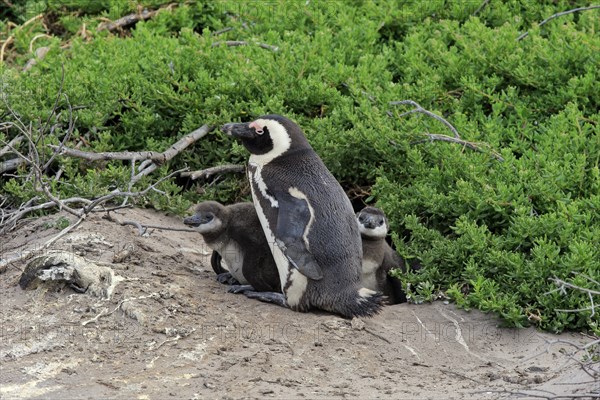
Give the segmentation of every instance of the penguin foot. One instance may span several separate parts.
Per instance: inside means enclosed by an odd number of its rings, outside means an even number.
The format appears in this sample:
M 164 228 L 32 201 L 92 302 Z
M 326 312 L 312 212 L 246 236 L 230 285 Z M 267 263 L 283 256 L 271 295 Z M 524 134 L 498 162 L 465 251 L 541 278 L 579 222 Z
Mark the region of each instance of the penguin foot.
M 246 292 L 251 291 L 255 291 L 255 289 L 250 285 L 243 285 L 235 284 L 230 286 L 230 288 L 228 288 L 228 293 L 232 293 L 237 294 L 241 293 L 246 294 Z
M 247 291 L 243 293 L 246 297 L 256 299 L 263 302 L 269 303 L 276 304 L 282 307 L 289 308 L 285 297 L 282 293 L 272 292 L 265 292 Z
M 230 285 L 239 285 L 239 282 L 228 272 L 224 272 L 226 273 L 221 273 L 217 275 L 217 278 L 216 278 L 219 283 Z

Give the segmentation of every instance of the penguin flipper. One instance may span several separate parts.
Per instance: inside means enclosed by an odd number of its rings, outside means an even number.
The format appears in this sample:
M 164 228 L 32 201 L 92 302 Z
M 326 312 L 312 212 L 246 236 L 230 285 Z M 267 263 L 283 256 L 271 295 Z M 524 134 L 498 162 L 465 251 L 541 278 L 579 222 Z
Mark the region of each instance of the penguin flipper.
M 390 248 L 386 253 L 382 264 L 382 268 L 385 272 L 385 286 L 384 293 L 388 298 L 389 304 L 398 304 L 407 302 L 406 295 L 402 287 L 401 281 L 397 278 L 390 275 L 389 272 L 393 269 L 399 269 L 403 272 L 406 272 L 406 264 L 403 258 L 395 251 Z
M 213 251 L 212 253 L 211 260 L 211 265 L 213 269 L 213 270 L 217 275 L 222 274 L 228 272 L 228 270 L 223 267 L 222 264 L 222 256 L 217 251 Z
M 275 262 L 269 250 L 267 249 L 268 254 L 259 253 L 255 252 L 251 253 L 246 253 L 243 261 L 242 272 L 248 283 L 253 287 L 255 291 L 262 292 L 272 292 L 281 291 L 281 287 L 279 275 Z
M 257 300 L 268 303 L 276 304 L 282 307 L 289 308 L 285 297 L 282 293 L 272 292 L 265 292 L 247 291 L 243 293 L 249 298 L 257 299 Z
M 311 208 L 306 199 L 296 197 L 284 192 L 278 192 L 276 196 L 279 206 L 277 225 L 275 232 L 277 243 L 292 266 L 297 269 L 304 275 L 313 280 L 320 280 L 323 276 L 322 269 L 308 249 L 306 236 L 310 228 L 310 224 L 313 217 Z

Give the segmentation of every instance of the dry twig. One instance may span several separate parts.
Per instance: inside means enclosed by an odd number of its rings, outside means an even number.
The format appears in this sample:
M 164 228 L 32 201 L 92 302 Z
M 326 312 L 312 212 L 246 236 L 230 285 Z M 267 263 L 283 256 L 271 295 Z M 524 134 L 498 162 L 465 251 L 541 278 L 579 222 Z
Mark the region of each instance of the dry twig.
M 571 313 L 576 312 L 591 311 L 590 319 L 595 315 L 595 305 L 593 296 L 600 295 L 600 291 L 586 288 L 570 283 L 556 277 L 550 279 L 559 287 L 549 292 L 545 295 L 557 292 L 557 291 L 566 296 L 566 288 L 574 289 L 587 294 L 590 301 L 590 306 L 588 307 L 576 309 L 557 309 L 554 311 Z M 578 273 L 574 274 L 581 276 L 590 282 L 597 285 L 600 290 L 600 283 L 587 275 Z
M 481 12 L 487 5 L 490 1 L 491 0 L 484 0 L 484 2 L 474 11 L 472 15 L 475 16 Z
M 243 173 L 246 169 L 244 165 L 227 164 L 196 171 L 183 172 L 181 175 L 183 177 L 190 177 L 190 179 L 195 180 L 199 178 L 208 178 L 214 175 L 218 175 L 228 173 Z
M 547 18 L 541 22 L 540 22 L 538 26 L 540 27 L 544 25 L 550 21 L 558 17 L 565 15 L 582 11 L 586 11 L 600 8 L 600 5 L 592 5 L 588 7 L 581 7 L 561 12 L 555 14 Z M 519 41 L 523 39 L 529 35 L 528 31 L 519 36 L 516 41 Z
M 126 302 L 150 298 L 158 298 L 160 294 L 156 293 L 151 293 L 150 295 L 140 296 L 132 298 L 128 298 L 122 299 L 112 311 L 108 311 L 105 307 L 99 314 L 92 318 L 88 320 L 81 322 L 81 326 L 85 326 L 93 322 L 93 323 L 97 322 L 99 318 L 107 316 L 112 314 L 121 308 L 122 305 Z
M 156 16 L 160 12 L 166 10 L 171 10 L 176 7 L 177 7 L 177 3 L 172 3 L 167 5 L 156 10 L 152 10 L 144 9 L 137 13 L 133 13 L 126 16 L 120 18 L 114 21 L 103 23 L 98 26 L 97 31 L 101 31 L 106 30 L 111 31 L 118 30 L 129 27 L 135 24 L 140 21 L 145 21 Z
M 453 134 L 453 136 L 449 136 L 440 134 L 426 133 L 422 133 L 429 139 L 416 142 L 417 143 L 428 141 L 441 141 L 459 144 L 472 150 L 479 152 L 485 153 L 484 147 L 487 148 L 490 154 L 499 161 L 504 161 L 503 157 L 497 152 L 491 149 L 489 145 L 485 143 L 481 143 L 471 142 L 460 138 L 459 134 L 455 127 L 442 117 L 427 110 L 414 101 L 410 100 L 405 100 L 401 101 L 395 101 L 388 103 L 391 105 L 410 105 L 416 108 L 398 115 L 399 118 L 415 113 L 421 113 L 426 115 L 439 121 L 449 128 L 449 129 Z M 388 115 L 391 117 L 395 116 L 392 112 L 388 111 Z
M 250 42 L 244 41 L 217 41 L 212 44 L 212 47 L 217 47 L 221 45 L 225 45 L 229 47 L 246 46 L 251 44 Z M 275 52 L 279 50 L 279 47 L 259 42 L 254 43 L 264 49 L 270 50 Z
M 455 138 L 461 139 L 457 129 L 445 119 L 425 109 L 416 102 L 411 100 L 405 100 L 401 101 L 395 101 L 388 103 L 391 105 L 410 105 L 416 108 L 406 112 L 399 115 L 398 118 L 401 118 L 407 115 L 414 113 L 421 113 L 426 115 L 439 121 L 448 127 L 452 132 Z
M 167 227 L 154 225 L 142 224 L 136 221 L 132 221 L 128 220 L 125 221 L 121 220 L 107 212 L 107 214 L 103 217 L 108 220 L 116 223 L 122 226 L 130 225 L 136 227 L 140 236 L 142 236 L 146 233 L 147 229 L 152 229 L 165 230 L 186 232 L 190 232 L 197 233 L 197 230 L 191 228 L 187 228 Z
M 59 154 L 85 159 L 90 161 L 111 160 L 128 160 L 133 163 L 143 160 L 138 169 L 138 175 L 133 175 L 130 184 L 131 186 L 145 176 L 156 170 L 159 166 L 169 161 L 188 147 L 211 132 L 215 128 L 208 125 L 203 126 L 186 135 L 162 153 L 149 151 L 137 152 L 103 152 L 99 153 L 87 152 L 60 146 L 49 146 L 59 152 Z

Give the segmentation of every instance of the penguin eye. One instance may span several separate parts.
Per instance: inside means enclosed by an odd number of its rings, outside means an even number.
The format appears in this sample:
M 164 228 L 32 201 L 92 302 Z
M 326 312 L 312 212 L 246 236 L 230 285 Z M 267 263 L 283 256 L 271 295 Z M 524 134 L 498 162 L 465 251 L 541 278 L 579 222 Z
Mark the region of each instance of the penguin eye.
M 362 215 L 359 215 L 359 220 L 361 223 L 365 221 L 365 219 L 364 215 L 360 214 Z
M 380 220 L 379 222 L 379 226 L 382 226 L 384 224 L 384 220 Z
M 259 128 L 256 128 L 255 131 L 258 135 L 263 135 L 263 134 L 266 129 L 266 127 L 261 128 L 263 129 Z

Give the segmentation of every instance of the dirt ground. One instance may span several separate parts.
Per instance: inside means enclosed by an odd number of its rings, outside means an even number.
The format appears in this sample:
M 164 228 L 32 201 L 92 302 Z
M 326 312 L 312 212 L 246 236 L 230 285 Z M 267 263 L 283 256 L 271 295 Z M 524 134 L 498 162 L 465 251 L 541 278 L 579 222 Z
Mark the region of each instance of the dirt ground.
M 178 398 L 198 399 L 279 398 L 293 399 L 334 398 L 451 399 L 515 398 L 514 391 L 539 396 L 578 396 L 600 389 L 600 383 L 584 373 L 569 353 L 575 348 L 567 342 L 582 344 L 592 341 L 583 335 L 569 333 L 557 336 L 528 329 L 503 329 L 496 318 L 475 311 L 465 312 L 441 301 L 422 305 L 404 304 L 386 307 L 376 318 L 348 320 L 323 312 L 301 313 L 227 293 L 224 285 L 218 283 L 209 264 L 210 252 L 195 233 L 152 230 L 142 237 L 133 226 L 121 226 L 106 220 L 98 212 L 51 246 L 51 250 L 67 250 L 101 266 L 112 268 L 117 277 L 109 299 L 79 293 L 66 286 L 40 286 L 34 290 L 22 290 L 18 283 L 25 263 L 12 264 L 0 277 L 0 399 L 155 399 Z M 7 259 L 20 251 L 37 248 L 60 231 L 55 226 L 58 214 L 23 223 L 19 229 L 0 238 L 0 256 Z M 182 220 L 146 210 L 123 210 L 119 217 L 148 224 L 183 227 Z

